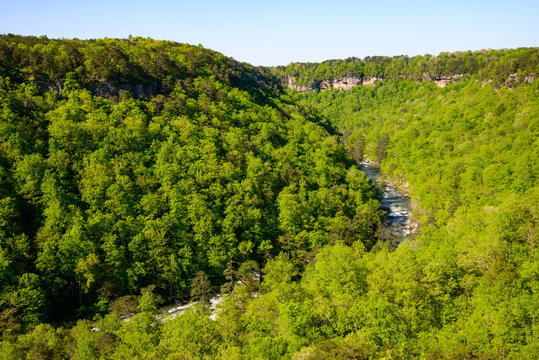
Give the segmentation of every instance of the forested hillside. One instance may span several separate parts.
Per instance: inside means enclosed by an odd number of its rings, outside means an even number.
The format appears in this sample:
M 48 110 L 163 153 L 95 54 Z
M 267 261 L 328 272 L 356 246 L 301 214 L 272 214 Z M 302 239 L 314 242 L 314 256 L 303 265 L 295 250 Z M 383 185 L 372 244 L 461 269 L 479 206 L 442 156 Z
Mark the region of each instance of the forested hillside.
M 324 63 L 325 75 L 305 73 L 305 82 L 349 74 L 341 64 L 364 67 L 357 76 L 383 76 L 385 81 L 344 91 L 297 92 L 282 89 L 279 77 L 299 75 L 292 68 L 260 69 L 197 46 L 140 38 L 82 41 L 1 35 L 0 40 L 0 330 L 0 359 L 216 359 L 535 359 L 539 354 L 537 317 L 539 300 L 537 225 L 539 214 L 538 162 L 539 89 L 536 48 L 442 55 L 434 60 L 399 58 L 382 60 L 377 70 L 364 70 L 378 62 L 349 60 Z M 409 193 L 414 203 L 413 218 L 420 223 L 419 232 L 401 243 L 395 251 L 389 250 L 378 193 L 356 166 L 366 159 L 379 163 L 386 179 Z M 451 73 L 471 75 L 442 89 L 430 82 L 415 82 L 416 75 L 446 73 L 447 59 L 468 59 Z M 186 299 L 199 302 L 183 315 L 158 321 L 155 316 L 160 305 Z M 209 298 L 220 292 L 223 300 L 210 318 Z M 401 62 L 407 67 L 390 76 L 389 65 Z M 509 88 L 501 85 L 515 72 L 518 80 Z M 125 322 L 122 315 L 137 313 Z
M 498 88 L 469 79 L 441 89 L 431 82 L 418 83 L 407 80 L 388 80 L 381 84 L 358 87 L 348 91 L 327 91 L 296 94 L 297 101 L 323 119 L 327 119 L 342 132 L 344 142 L 357 161 L 365 159 L 379 163 L 387 180 L 409 193 L 414 203 L 412 216 L 420 223 L 420 234 L 402 244 L 393 255 L 374 255 L 377 266 L 385 275 L 385 280 L 373 280 L 370 289 L 379 291 L 375 298 L 388 301 L 399 310 L 407 309 L 399 320 L 414 341 L 407 344 L 405 353 L 432 358 L 536 358 L 539 354 L 536 317 L 539 309 L 539 260 L 536 248 L 538 239 L 539 205 L 539 82 L 518 85 L 514 89 Z
M 50 40 L 45 37 L 25 37 L 9 34 L 0 37 L 0 74 L 17 82 L 32 82 L 42 88 L 60 91 L 65 80 L 75 80 L 81 85 L 92 90 L 97 94 L 111 97 L 118 94 L 120 90 L 128 90 L 140 97 L 145 94 L 149 96 L 172 91 L 175 85 L 183 81 L 182 86 L 189 91 L 193 78 L 213 76 L 219 81 L 250 92 L 259 92 L 258 88 L 273 90 L 279 86 L 278 82 L 269 75 L 267 70 L 240 63 L 219 53 L 195 46 L 167 41 L 157 41 L 138 37 L 119 41 L 115 39 L 103 39 L 83 41 L 77 40 Z
M 288 65 L 271 68 L 272 72 L 282 80 L 293 78 L 293 83 L 297 85 L 318 88 L 323 81 L 352 77 L 360 80 L 381 79 L 409 79 L 414 80 L 459 79 L 463 77 L 472 76 L 477 80 L 492 82 L 494 86 L 509 85 L 525 81 L 531 81 L 537 77 L 539 62 L 539 48 L 520 48 L 519 49 L 487 50 L 446 53 L 441 53 L 437 56 L 427 55 L 421 55 L 410 57 L 404 55 L 391 57 L 385 56 L 372 56 L 361 59 L 354 57 L 342 60 L 330 60 L 319 63 L 292 63 Z
M 331 228 L 348 226 L 357 234 L 350 237 L 371 247 L 380 216 L 374 194 L 346 152 L 325 130 L 305 120 L 290 101 L 261 87 L 250 75 L 263 76 L 247 65 L 237 63 L 219 54 L 191 46 L 137 39 L 133 41 L 105 40 L 101 42 L 52 41 L 43 46 L 43 40 L 29 39 L 17 44 L 4 36 L 3 57 L 14 59 L 12 63 L 2 62 L 5 76 L 1 79 L 2 119 L 2 304 L 6 321 L 31 325 L 43 320 L 57 321 L 76 312 L 79 316 L 100 313 L 119 295 L 138 294 L 143 287 L 155 284 L 157 293 L 168 300 L 187 296 L 196 271 L 205 271 L 216 286 L 222 284 L 227 263 L 235 270 L 246 264 L 254 269 L 284 248 L 295 258 L 306 257 L 314 249 L 328 243 Z M 97 96 L 83 87 L 102 78 L 123 81 L 152 78 L 153 58 L 170 65 L 162 72 L 167 74 L 175 68 L 193 69 L 184 76 L 177 76 L 166 92 L 136 100 L 125 89 L 109 99 Z M 125 57 L 126 67 L 110 73 L 93 65 L 102 64 L 96 50 L 120 53 L 107 59 L 112 65 Z M 39 79 L 44 82 L 61 81 L 61 92 L 43 91 L 34 83 Z M 61 58 L 49 54 L 76 52 L 63 68 Z M 28 65 L 15 52 L 42 62 Z M 142 72 L 132 76 L 130 64 Z M 363 218 L 375 222 L 362 225 Z M 246 86 L 247 92 L 234 85 Z M 240 82 L 246 76 L 251 82 Z

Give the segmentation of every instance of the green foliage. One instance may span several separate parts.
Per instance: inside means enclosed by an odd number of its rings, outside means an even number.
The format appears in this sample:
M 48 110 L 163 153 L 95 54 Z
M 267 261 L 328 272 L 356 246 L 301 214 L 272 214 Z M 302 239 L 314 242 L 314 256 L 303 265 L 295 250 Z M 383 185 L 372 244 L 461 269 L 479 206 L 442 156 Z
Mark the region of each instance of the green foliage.
M 144 312 L 149 313 L 154 315 L 157 314 L 158 306 L 158 301 L 157 297 L 153 294 L 152 290 L 153 290 L 151 286 L 149 289 L 144 289 L 140 298 L 139 303 L 137 310 L 140 312 Z
M 377 349 L 379 355 L 436 358 L 478 357 L 503 358 L 536 357 L 537 351 L 534 337 L 536 304 L 528 306 L 536 295 L 537 279 L 528 276 L 536 272 L 537 255 L 535 250 L 538 159 L 537 152 L 537 128 L 539 124 L 537 83 L 517 85 L 512 91 L 468 80 L 439 89 L 433 84 L 389 79 L 378 87 L 358 87 L 346 92 L 327 92 L 296 94 L 295 98 L 311 111 L 311 117 L 329 118 L 351 145 L 356 137 L 364 138 L 365 158 L 379 162 L 386 179 L 410 192 L 414 205 L 412 216 L 421 223 L 420 234 L 404 243 L 392 255 L 384 251 L 364 257 L 367 271 L 365 298 L 369 299 L 357 313 L 345 319 L 355 319 L 344 328 L 359 329 Z M 307 348 L 304 354 L 316 354 L 319 348 Z M 336 309 L 338 296 L 333 296 L 331 309 Z
M 203 306 L 209 306 L 212 293 L 211 284 L 206 274 L 202 271 L 198 271 L 192 281 L 191 290 L 191 298 L 200 301 Z
M 121 40 L 113 39 L 101 39 L 88 41 L 74 40 L 61 40 L 13 35 L 0 35 L 0 76 L 9 77 L 19 82 L 33 81 L 45 89 L 51 89 L 66 94 L 80 86 L 90 88 L 103 95 L 119 95 L 122 90 L 127 90 L 137 97 L 155 95 L 160 91 L 167 93 L 173 90 L 175 84 L 181 82 L 192 89 L 194 79 L 198 77 L 208 78 L 213 75 L 216 80 L 242 89 L 252 91 L 253 96 L 264 96 L 260 90 L 265 91 L 279 89 L 278 82 L 264 69 L 238 63 L 232 59 L 215 52 L 200 47 L 166 41 L 158 41 L 139 37 Z M 202 81 L 203 90 L 214 99 L 217 94 L 214 87 L 208 82 Z
M 538 244 L 539 207 L 537 137 L 539 102 L 536 75 L 537 49 L 467 52 L 419 57 L 353 59 L 272 69 L 278 76 L 295 76 L 298 84 L 345 76 L 385 78 L 384 82 L 340 92 L 281 93 L 276 79 L 266 69 L 254 68 L 200 47 L 132 37 L 126 40 L 56 40 L 8 35 L 0 39 L 0 358 L 204 359 L 507 358 L 537 358 Z M 363 159 L 378 162 L 386 179 L 411 194 L 414 218 L 421 228 L 392 252 L 383 246 L 383 217 L 376 191 L 357 166 Z M 180 316 L 161 322 L 156 316 L 161 299 L 171 301 L 189 296 L 200 301 Z M 442 88 L 410 80 L 434 78 L 450 74 L 464 74 L 473 77 Z M 215 311 L 207 305 L 219 285 L 224 296 Z M 513 73 L 517 74 L 510 90 L 502 86 Z
M 371 56 L 361 59 L 353 57 L 341 60 L 329 60 L 319 63 L 292 63 L 286 66 L 278 66 L 271 69 L 272 73 L 287 82 L 292 78 L 295 85 L 301 85 L 316 89 L 323 88 L 324 82 L 330 80 L 339 80 L 348 81 L 347 78 L 353 78 L 357 80 L 370 80 L 377 79 L 382 80 L 393 79 L 426 80 L 436 80 L 453 77 L 472 76 L 481 81 L 492 81 L 496 86 L 503 85 L 513 86 L 521 82 L 529 81 L 529 77 L 535 78 L 537 74 L 537 67 L 539 63 L 538 48 L 503 49 L 497 50 L 462 51 L 451 53 L 443 52 L 436 56 L 428 54 L 411 57 L 404 55 L 390 57 L 386 56 Z
M 380 138 L 377 144 L 376 151 L 376 155 L 375 153 L 377 163 L 381 163 L 386 158 L 387 154 L 386 155 L 387 148 L 389 144 L 389 137 L 385 132 Z
M 185 314 L 165 323 L 163 327 L 163 335 L 159 347 L 162 352 L 166 354 L 165 358 L 170 359 L 212 359 L 216 357 L 222 345 L 222 339 L 217 327 L 216 322 L 208 318 L 207 313 L 196 309 L 193 311 L 189 311 Z
M 44 324 L 40 324 L 31 331 L 19 337 L 16 342 L 2 341 L 2 354 L 3 358 L 8 359 L 24 358 L 31 359 L 63 359 L 67 358 L 67 347 L 69 339 L 67 338 L 65 330 L 61 328 L 56 329 L 50 325 Z
M 262 69 L 253 68 L 203 48 L 148 39 L 78 41 L 12 36 L 0 36 L 0 54 L 5 72 L 0 79 L 0 98 L 3 114 L 0 121 L 0 203 L 0 308 L 7 316 L 5 323 L 31 325 L 48 320 L 59 323 L 82 316 L 89 318 L 107 309 L 124 316 L 135 313 L 139 299 L 141 312 L 153 312 L 148 292 L 137 298 L 142 289 L 154 284 L 155 294 L 169 301 L 191 295 L 207 304 L 214 287 L 227 280 L 229 293 L 238 281 L 257 291 L 257 273 L 267 260 L 284 250 L 300 262 L 333 239 L 329 235 L 331 228 L 344 228 L 356 220 L 356 207 L 376 197 L 363 175 L 353 171 L 354 163 L 334 137 L 306 119 L 286 95 L 275 91 L 277 80 Z M 370 233 L 380 225 L 380 220 L 367 231 L 369 237 L 351 236 L 370 248 L 375 240 Z M 227 263 L 236 264 L 223 276 Z M 136 89 L 138 84 L 149 90 L 142 93 Z

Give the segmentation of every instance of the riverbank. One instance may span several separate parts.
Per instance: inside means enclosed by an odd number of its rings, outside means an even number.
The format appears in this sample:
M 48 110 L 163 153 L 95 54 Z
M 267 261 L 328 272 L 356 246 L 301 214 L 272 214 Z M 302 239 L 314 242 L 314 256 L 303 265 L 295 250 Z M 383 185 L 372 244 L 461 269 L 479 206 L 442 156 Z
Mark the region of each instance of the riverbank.
M 402 193 L 396 185 L 388 182 L 381 174 L 379 165 L 372 162 L 363 161 L 360 166 L 360 170 L 364 172 L 368 179 L 379 186 L 381 191 L 380 199 L 381 207 L 386 213 L 386 228 L 391 234 L 393 238 L 392 241 L 397 245 L 404 240 L 407 236 L 416 232 L 418 227 L 418 222 L 410 219 L 410 215 L 412 208 L 412 204 L 410 198 L 407 193 Z

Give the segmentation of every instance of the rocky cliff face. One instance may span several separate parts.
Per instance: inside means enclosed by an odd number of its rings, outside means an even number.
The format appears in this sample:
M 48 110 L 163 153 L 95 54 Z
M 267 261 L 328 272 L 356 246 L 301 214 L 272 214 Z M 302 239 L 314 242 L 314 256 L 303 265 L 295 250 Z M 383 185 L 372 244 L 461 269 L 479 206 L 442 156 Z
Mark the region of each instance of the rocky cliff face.
M 107 98 L 111 98 L 119 95 L 120 91 L 127 91 L 135 98 L 141 98 L 145 96 L 151 97 L 159 92 L 159 87 L 157 83 L 151 83 L 145 87 L 141 84 L 132 85 L 130 84 L 116 84 L 110 81 L 104 80 L 94 84 L 90 84 L 84 87 L 97 96 Z M 61 94 L 64 86 L 62 81 L 51 82 L 41 81 L 36 81 L 35 84 L 42 89 L 46 91 L 57 92 L 55 93 Z
M 520 83 L 532 83 L 535 79 L 535 77 L 530 75 L 526 76 L 527 75 L 521 75 L 517 73 L 513 73 L 507 78 L 504 85 L 509 88 L 513 88 Z
M 298 85 L 295 83 L 296 81 L 295 77 L 289 76 L 283 79 L 284 83 L 290 88 L 297 91 L 306 91 L 315 90 L 316 88 L 304 85 Z
M 340 89 L 347 90 L 355 86 L 365 84 L 371 84 L 378 80 L 384 80 L 380 78 L 373 78 L 369 80 L 366 80 L 362 78 L 354 77 L 345 77 L 333 79 L 324 80 L 311 86 L 304 85 L 300 85 L 296 84 L 296 80 L 293 76 L 289 76 L 284 79 L 284 83 L 290 88 L 297 91 L 310 91 L 328 89 Z
M 384 79 L 379 77 L 372 77 L 371 79 L 367 79 L 363 80 L 362 84 L 364 85 L 368 85 L 373 84 L 377 81 L 379 81 L 383 82 Z
M 428 80 L 432 81 L 437 84 L 436 85 L 440 87 L 444 87 L 452 83 L 460 81 L 464 76 L 463 74 L 457 74 L 453 75 L 450 75 L 437 77 L 429 79 L 425 79 Z
M 369 79 L 353 77 L 343 77 L 341 78 L 324 80 L 311 86 L 296 84 L 296 78 L 289 76 L 284 79 L 284 83 L 290 88 L 297 91 L 309 91 L 329 89 L 340 89 L 347 90 L 355 86 L 362 85 L 371 85 L 378 81 L 383 82 L 385 78 L 377 77 L 373 77 Z M 466 75 L 459 74 L 436 77 L 430 77 L 424 74 L 424 76 L 416 81 L 432 81 L 440 87 L 444 87 L 452 83 L 460 81 Z
M 320 87 L 320 90 L 328 88 L 337 89 L 342 89 L 347 90 L 355 86 L 363 84 L 362 83 L 362 79 L 355 77 L 346 77 L 342 78 L 329 80 L 323 80 L 320 84 L 319 89 Z

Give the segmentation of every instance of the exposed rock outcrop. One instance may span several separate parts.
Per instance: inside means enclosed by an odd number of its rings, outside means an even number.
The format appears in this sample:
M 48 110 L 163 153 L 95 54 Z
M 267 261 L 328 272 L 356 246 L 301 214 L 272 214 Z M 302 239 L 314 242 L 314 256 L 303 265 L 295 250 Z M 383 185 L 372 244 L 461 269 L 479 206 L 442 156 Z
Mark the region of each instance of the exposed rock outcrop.
M 523 75 L 516 73 L 510 74 L 507 78 L 504 85 L 509 88 L 513 88 L 518 84 L 524 82 L 529 83 L 533 82 L 535 78 L 533 76 L 527 75 Z
M 419 226 L 419 222 L 417 219 L 411 220 L 413 219 L 408 219 L 405 223 L 405 227 L 409 232 L 411 234 L 416 234 L 418 231 Z
M 463 74 L 454 74 L 456 75 L 452 75 L 437 77 L 431 80 L 436 83 L 436 85 L 440 87 L 444 87 L 450 84 L 461 80 L 464 76 Z
M 370 85 L 375 83 L 378 81 L 383 82 L 385 79 L 381 77 L 373 77 L 369 79 L 354 77 L 344 77 L 333 79 L 327 79 L 315 84 L 311 86 L 305 85 L 300 85 L 296 84 L 296 80 L 294 76 L 289 76 L 284 79 L 284 83 L 290 88 L 297 91 L 311 91 L 329 89 L 340 89 L 347 90 L 355 86 L 362 85 Z M 431 81 L 441 88 L 453 83 L 460 81 L 467 75 L 463 74 L 459 74 L 438 76 L 430 76 L 424 72 L 421 77 L 415 80 L 419 82 L 424 81 Z M 528 76 L 524 79 L 521 79 L 514 74 L 509 77 L 507 82 L 508 84 L 525 81 L 528 82 L 532 82 L 533 78 Z
M 297 85 L 295 77 L 289 76 L 284 79 L 284 83 L 290 88 L 297 91 L 311 91 L 329 89 L 340 89 L 347 90 L 359 85 L 372 84 L 378 80 L 383 81 L 383 78 L 373 77 L 372 79 L 366 80 L 365 79 L 351 76 L 324 80 L 311 86 L 305 85 Z
M 362 83 L 362 79 L 355 77 L 345 77 L 336 79 L 328 80 L 323 80 L 320 85 L 319 88 L 320 90 L 328 88 L 337 89 L 342 89 L 347 90 L 355 86 L 363 84 Z
M 384 79 L 379 77 L 372 77 L 372 78 L 367 80 L 363 80 L 362 84 L 364 85 L 368 85 L 373 84 L 377 81 L 379 81 L 383 82 Z
M 121 90 L 128 91 L 135 98 L 141 98 L 145 96 L 149 97 L 158 93 L 159 91 L 159 86 L 155 82 L 148 85 L 146 87 L 142 84 L 130 85 L 132 84 L 117 84 L 110 81 L 103 80 L 96 83 L 85 86 L 86 90 L 87 89 L 97 96 L 107 98 L 111 98 L 119 95 Z M 61 94 L 64 87 L 63 81 L 52 82 L 40 81 L 38 80 L 34 82 L 38 87 L 46 91 L 57 92 L 55 93 Z
M 119 95 L 120 91 L 123 90 L 128 91 L 135 98 L 141 98 L 145 96 L 149 97 L 158 93 L 159 91 L 159 87 L 157 83 L 152 83 L 146 86 L 146 87 L 142 84 L 130 85 L 132 84 L 115 84 L 109 81 L 105 81 L 96 85 L 91 85 L 86 87 L 91 91 L 97 95 L 102 97 L 111 98 L 115 96 Z
M 290 88 L 294 90 L 302 92 L 303 91 L 309 91 L 317 89 L 314 87 L 309 86 L 305 85 L 298 85 L 295 83 L 296 81 L 295 77 L 289 76 L 284 79 L 284 83 Z

